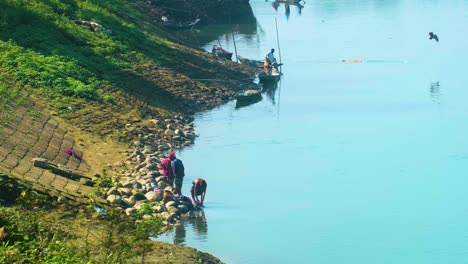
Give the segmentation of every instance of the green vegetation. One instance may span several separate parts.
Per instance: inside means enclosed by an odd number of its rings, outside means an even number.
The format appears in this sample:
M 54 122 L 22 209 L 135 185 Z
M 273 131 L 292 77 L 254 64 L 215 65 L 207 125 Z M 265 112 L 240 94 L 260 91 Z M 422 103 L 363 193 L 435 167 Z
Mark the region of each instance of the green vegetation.
M 8 208 L 0 207 L 0 227 L 2 225 L 0 245 L 0 263 L 86 263 L 78 250 L 66 244 L 65 240 L 67 233 L 58 226 L 53 223 L 46 221 L 41 221 L 46 213 L 45 211 L 30 206 L 45 202 L 45 197 L 33 191 L 23 191 L 19 200 L 27 210 L 18 210 L 15 208 Z M 35 212 L 31 211 L 34 208 Z
M 150 26 L 151 17 L 144 12 L 144 1 L 118 1 L 93 0 L 89 1 L 79 0 L 58 1 L 54 0 L 35 1 L 5 0 L 0 3 L 0 67 L 0 74 L 7 75 L 19 84 L 39 90 L 50 98 L 65 97 L 75 97 L 90 100 L 99 100 L 112 103 L 111 88 L 125 83 L 128 76 L 141 77 L 141 72 L 135 70 L 135 65 L 161 65 L 176 66 L 183 61 L 182 58 L 193 57 L 183 47 L 171 48 L 171 43 L 158 36 L 158 28 Z M 104 32 L 91 30 L 81 25 L 76 24 L 73 20 L 83 20 L 96 22 L 112 32 L 109 36 Z M 151 28 L 151 34 L 144 28 Z
M 230 82 L 217 83 L 197 81 L 193 79 L 247 79 L 251 71 L 239 72 L 234 63 L 225 62 L 221 64 L 203 52 L 170 42 L 156 25 L 145 0 L 0 0 L 0 133 L 0 160 L 7 156 L 12 164 L 22 157 L 10 155 L 12 143 L 24 143 L 25 135 L 42 132 L 40 126 L 30 126 L 27 131 L 19 131 L 18 127 L 27 127 L 28 120 L 51 119 L 67 132 L 66 136 L 74 138 L 74 147 L 83 149 L 98 145 L 110 138 L 127 143 L 140 136 L 139 130 L 153 125 L 149 120 L 171 118 L 177 113 L 189 113 L 217 105 L 231 96 L 233 90 Z M 110 263 L 145 262 L 145 253 L 149 252 L 160 263 L 194 263 L 183 259 L 188 256 L 208 262 L 215 257 L 190 249 L 158 244 L 158 252 L 153 250 L 154 244 L 145 239 L 160 232 L 161 220 L 147 216 L 154 204 L 145 205 L 131 219 L 120 212 L 109 210 L 109 214 L 101 215 L 82 205 L 58 204 L 51 198 L 27 189 L 22 190 L 21 200 L 14 202 L 10 199 L 18 194 L 8 189 L 16 184 L 0 180 L 0 263 Z M 89 152 L 86 161 L 94 173 L 102 157 L 113 161 L 120 156 L 119 151 L 95 155 Z M 98 196 L 102 187 L 112 187 L 114 178 L 103 166 L 101 179 L 97 181 L 94 195 Z M 99 30 L 88 27 L 77 20 L 97 23 Z M 0 167 L 7 174 L 12 173 L 11 167 Z M 164 130 L 152 129 L 163 138 Z M 126 130 L 127 123 L 139 129 Z M 11 120 L 26 122 L 22 126 Z M 117 149 L 106 145 L 112 152 Z M 25 175 L 9 175 L 20 178 Z
M 163 228 L 162 219 L 158 217 L 143 218 L 143 213 L 138 213 L 132 217 L 128 217 L 120 211 L 110 208 L 106 214 L 93 213 L 92 209 L 81 206 L 79 210 L 66 206 L 66 210 L 71 211 L 70 218 L 58 210 L 60 206 L 47 195 L 42 194 L 27 188 L 22 187 L 21 191 L 13 206 L 9 207 L 0 207 L 0 263 L 145 263 L 145 257 L 154 245 L 149 239 L 160 234 Z M 72 230 L 71 226 L 75 225 L 76 218 L 81 219 L 80 230 Z M 0 177 L 4 182 L 6 178 Z M 3 183 L 1 187 L 7 187 Z M 1 203 L 7 203 L 3 199 Z

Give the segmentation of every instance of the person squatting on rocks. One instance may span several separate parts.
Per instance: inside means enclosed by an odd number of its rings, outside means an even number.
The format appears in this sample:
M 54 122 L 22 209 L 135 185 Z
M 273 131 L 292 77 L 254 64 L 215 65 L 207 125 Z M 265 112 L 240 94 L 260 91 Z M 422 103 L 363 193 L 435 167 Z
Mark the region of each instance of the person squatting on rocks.
M 173 186 L 174 182 L 174 176 L 171 165 L 171 161 L 169 158 L 166 158 L 162 159 L 159 165 L 161 166 L 163 176 L 165 176 L 169 185 L 172 186 Z
M 195 204 L 195 206 L 199 205 L 203 207 L 203 204 L 206 192 L 207 186 L 207 184 L 205 180 L 201 178 L 197 178 L 192 182 L 191 193 L 192 199 L 194 200 Z M 199 198 L 198 200 L 198 196 L 201 196 L 200 200 Z
M 193 201 L 188 197 L 178 193 L 175 189 L 173 194 L 175 199 L 180 200 L 178 201 L 184 202 L 185 205 L 187 205 L 189 210 L 191 210 L 193 209 L 195 205 Z
M 181 191 L 182 187 L 183 179 L 185 175 L 184 168 L 184 166 L 181 160 L 177 158 L 174 152 L 173 152 L 168 155 L 168 157 L 171 161 L 171 166 L 174 178 L 174 187 L 180 195 L 183 192 Z

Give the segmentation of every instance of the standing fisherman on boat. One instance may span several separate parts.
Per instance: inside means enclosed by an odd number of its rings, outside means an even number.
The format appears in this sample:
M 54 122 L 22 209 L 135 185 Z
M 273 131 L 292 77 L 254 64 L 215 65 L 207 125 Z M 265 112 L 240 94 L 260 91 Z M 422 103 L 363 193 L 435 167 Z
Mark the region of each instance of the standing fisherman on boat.
M 264 68 L 265 72 L 266 70 L 268 74 L 271 74 L 272 68 L 275 66 L 276 62 L 276 58 L 274 57 L 274 53 L 275 49 L 272 48 L 270 52 L 265 55 Z

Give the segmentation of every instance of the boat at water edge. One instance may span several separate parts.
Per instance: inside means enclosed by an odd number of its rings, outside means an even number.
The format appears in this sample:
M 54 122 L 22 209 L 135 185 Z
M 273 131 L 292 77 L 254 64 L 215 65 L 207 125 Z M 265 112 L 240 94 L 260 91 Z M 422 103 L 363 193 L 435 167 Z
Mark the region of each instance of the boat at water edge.
M 281 76 L 281 72 L 280 72 L 274 68 L 270 71 L 263 71 L 258 74 L 259 81 L 262 83 L 267 82 L 276 82 L 280 80 Z
M 239 55 L 237 55 L 238 60 L 243 64 L 249 65 L 254 67 L 263 68 L 263 63 L 265 62 L 258 60 L 253 60 L 242 57 Z
M 274 2 L 285 3 L 292 4 L 296 4 L 302 2 L 302 0 L 277 0 Z
M 233 53 L 223 49 L 221 47 L 214 45 L 212 51 L 213 56 L 225 59 L 227 59 L 231 60 L 232 58 Z
M 258 101 L 262 99 L 262 96 L 260 91 L 258 90 L 251 89 L 248 89 L 237 92 L 235 95 L 235 99 L 236 98 L 238 103 L 249 103 Z

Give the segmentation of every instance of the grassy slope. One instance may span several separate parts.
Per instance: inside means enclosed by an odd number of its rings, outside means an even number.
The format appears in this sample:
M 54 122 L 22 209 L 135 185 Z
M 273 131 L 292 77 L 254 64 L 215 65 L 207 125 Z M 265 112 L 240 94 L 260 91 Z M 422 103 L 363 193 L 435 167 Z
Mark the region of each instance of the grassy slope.
M 20 89 L 28 88 L 41 94 L 57 113 L 71 122 L 87 131 L 104 134 L 109 134 L 125 124 L 120 115 L 136 109 L 135 115 L 149 117 L 159 114 L 165 115 L 170 111 L 184 111 L 191 112 L 215 106 L 232 95 L 231 88 L 222 83 L 215 87 L 192 79 L 242 79 L 249 78 L 247 74 L 240 75 L 233 64 L 220 64 L 204 53 L 169 42 L 163 37 L 165 33 L 152 24 L 154 18 L 146 11 L 145 1 L 68 0 L 64 1 L 53 0 L 33 1 L 5 0 L 0 3 L 0 73 L 3 77 L 12 80 Z M 112 31 L 111 36 L 101 32 L 94 32 L 74 23 L 74 19 L 94 21 Z M 71 106 L 75 113 L 69 114 L 66 110 Z
M 153 18 L 147 12 L 145 1 L 101 0 L 1 0 L 0 8 L 0 130 L 14 117 L 15 106 L 36 101 L 49 106 L 46 114 L 55 115 L 64 126 L 78 129 L 76 133 L 91 145 L 96 145 L 96 151 L 100 148 L 97 136 L 112 136 L 122 139 L 129 139 L 124 128 L 128 120 L 163 118 L 177 112 L 192 112 L 212 107 L 226 100 L 238 87 L 225 83 L 201 82 L 193 79 L 248 79 L 249 75 L 236 65 L 227 62 L 221 64 L 205 53 L 172 43 L 164 38 L 165 33 L 152 24 Z M 74 19 L 94 21 L 111 30 L 111 35 L 92 31 L 74 23 Z M 183 252 L 181 248 L 171 247 L 165 251 Z M 185 261 L 195 256 L 188 252 Z M 176 259 L 174 263 L 184 263 L 184 256 L 180 261 Z M 163 254 L 160 259 L 168 258 Z

